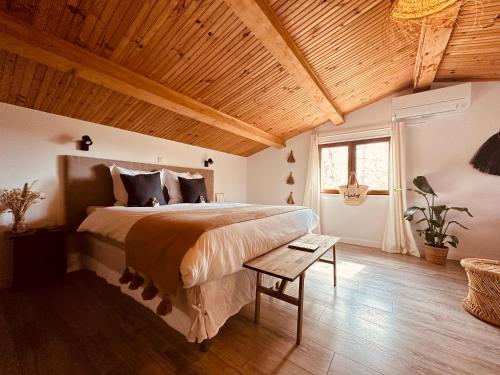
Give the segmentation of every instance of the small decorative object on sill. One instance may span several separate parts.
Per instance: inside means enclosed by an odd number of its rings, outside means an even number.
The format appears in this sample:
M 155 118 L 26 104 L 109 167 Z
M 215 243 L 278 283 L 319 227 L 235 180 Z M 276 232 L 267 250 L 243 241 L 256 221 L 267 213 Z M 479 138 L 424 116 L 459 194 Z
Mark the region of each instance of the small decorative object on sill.
M 154 196 L 151 202 L 152 207 L 159 207 L 160 205 L 158 199 L 155 197 Z
M 287 162 L 290 163 L 295 163 L 295 159 L 293 154 L 293 150 L 291 150 L 287 159 Z
M 479 149 L 474 156 L 470 162 L 473 167 L 484 173 L 500 176 L 500 130 L 499 132 L 490 137 Z
M 360 185 L 356 177 L 355 172 L 350 172 L 347 185 L 342 185 L 338 187 L 340 194 L 343 199 L 345 204 L 350 205 L 358 205 L 362 204 L 365 200 L 367 195 L 368 189 L 368 185 Z
M 452 223 L 464 229 L 468 229 L 456 220 L 446 220 L 449 211 L 465 212 L 469 217 L 473 217 L 466 207 L 448 207 L 445 205 L 436 205 L 435 202 L 437 195 L 424 176 L 418 176 L 412 181 L 416 188 L 406 190 L 415 192 L 423 196 L 427 203 L 427 207 L 420 207 L 414 206 L 407 209 L 404 213 L 404 218 L 409 221 L 412 221 L 414 217 L 418 212 L 422 213 L 424 217 L 416 223 L 425 222 L 427 226 L 425 229 L 417 229 L 417 233 L 424 238 L 425 243 L 424 248 L 425 254 L 425 258 L 428 262 L 441 265 L 445 265 L 448 252 L 448 244 L 455 248 L 459 245 L 459 240 L 457 236 L 448 234 L 448 229 Z
M 225 202 L 225 198 L 224 193 L 216 193 L 215 196 L 215 202 L 219 202 L 220 203 Z
M 295 183 L 294 179 L 292 175 L 292 173 L 291 171 L 286 181 L 287 184 L 289 185 L 293 185 Z
M 291 191 L 287 200 L 287 203 L 291 205 L 295 204 L 293 197 L 293 193 Z
M 0 214 L 4 212 L 11 212 L 13 217 L 13 222 L 9 229 L 15 233 L 22 233 L 28 231 L 29 229 L 24 221 L 27 210 L 33 205 L 44 199 L 43 195 L 39 192 L 32 190 L 32 189 L 36 181 L 29 185 L 26 182 L 21 190 L 21 188 L 7 189 L 0 189 Z

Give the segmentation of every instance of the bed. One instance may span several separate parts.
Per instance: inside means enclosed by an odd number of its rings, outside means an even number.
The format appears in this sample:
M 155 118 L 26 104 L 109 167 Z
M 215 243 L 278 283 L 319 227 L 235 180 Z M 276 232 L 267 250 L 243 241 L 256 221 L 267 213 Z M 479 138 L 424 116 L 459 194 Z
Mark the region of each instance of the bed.
M 203 233 L 182 259 L 180 267 L 179 287 L 172 299 L 172 312 L 162 317 L 167 324 L 182 334 L 191 342 L 202 342 L 215 336 L 226 320 L 255 298 L 255 276 L 253 271 L 242 268 L 243 263 L 309 232 L 316 226 L 318 217 L 307 208 L 276 215 L 232 224 L 216 228 Z M 177 204 L 157 207 L 113 207 L 114 198 L 111 179 L 108 167 L 114 163 L 128 168 L 149 171 L 163 168 L 183 172 L 199 173 L 205 178 L 209 199 L 214 199 L 213 170 L 177 167 L 102 159 L 64 156 L 65 205 L 66 222 L 70 227 L 78 230 L 78 243 L 84 267 L 91 270 L 111 284 L 119 286 L 122 292 L 154 311 L 161 300 L 158 296 L 150 300 L 145 300 L 141 297 L 142 289 L 132 290 L 118 282 L 125 265 L 125 239 L 131 227 L 140 219 L 160 212 L 170 216 L 180 212 L 196 212 L 200 210 L 218 212 L 227 208 L 242 210 L 251 205 L 236 203 Z M 274 280 L 268 279 L 266 284 L 271 284 Z

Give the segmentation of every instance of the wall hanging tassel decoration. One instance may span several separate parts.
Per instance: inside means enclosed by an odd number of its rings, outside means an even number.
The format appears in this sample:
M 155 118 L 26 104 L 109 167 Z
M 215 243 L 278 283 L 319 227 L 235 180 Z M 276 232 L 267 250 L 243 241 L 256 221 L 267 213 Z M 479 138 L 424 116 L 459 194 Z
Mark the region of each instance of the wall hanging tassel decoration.
M 287 159 L 287 162 L 290 163 L 295 163 L 295 159 L 293 154 L 293 150 L 291 150 L 289 155 Z
M 287 184 L 289 185 L 293 185 L 295 183 L 294 180 L 293 175 L 292 177 L 292 173 L 291 171 L 286 181 Z
M 287 200 L 287 203 L 292 205 L 295 204 L 293 197 L 293 193 L 291 191 L 290 194 Z
M 469 163 L 475 168 L 484 173 L 500 176 L 500 130 L 499 132 L 490 137 L 479 149 Z

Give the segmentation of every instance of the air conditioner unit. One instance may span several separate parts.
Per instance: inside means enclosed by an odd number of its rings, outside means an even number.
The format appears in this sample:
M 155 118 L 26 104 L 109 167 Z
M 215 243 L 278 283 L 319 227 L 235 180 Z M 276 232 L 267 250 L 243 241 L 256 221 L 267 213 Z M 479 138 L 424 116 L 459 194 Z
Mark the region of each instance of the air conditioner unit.
M 436 115 L 454 114 L 464 112 L 470 106 L 471 98 L 471 83 L 466 83 L 422 92 L 393 98 L 392 101 L 392 120 L 397 121 L 407 119 Z

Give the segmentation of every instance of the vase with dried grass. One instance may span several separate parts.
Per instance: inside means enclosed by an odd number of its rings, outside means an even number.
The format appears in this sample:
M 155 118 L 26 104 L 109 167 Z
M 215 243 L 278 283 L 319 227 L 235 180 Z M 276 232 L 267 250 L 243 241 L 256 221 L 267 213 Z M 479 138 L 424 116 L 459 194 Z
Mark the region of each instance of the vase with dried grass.
M 24 221 L 26 213 L 31 206 L 44 198 L 40 192 L 33 190 L 34 182 L 30 183 L 32 184 L 25 183 L 23 188 L 4 189 L 0 189 L 0 214 L 6 212 L 12 213 L 13 219 L 10 229 L 13 232 L 20 233 L 29 230 Z

